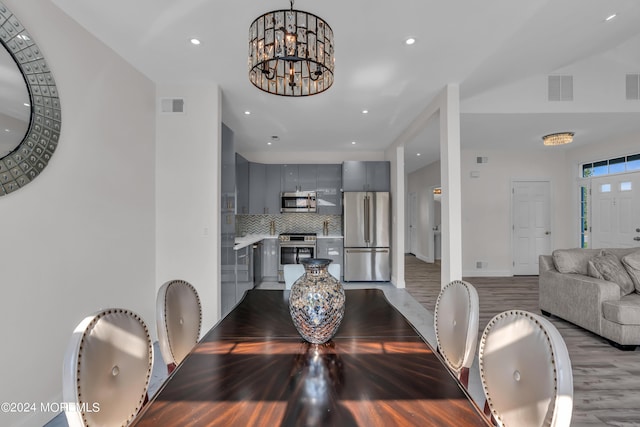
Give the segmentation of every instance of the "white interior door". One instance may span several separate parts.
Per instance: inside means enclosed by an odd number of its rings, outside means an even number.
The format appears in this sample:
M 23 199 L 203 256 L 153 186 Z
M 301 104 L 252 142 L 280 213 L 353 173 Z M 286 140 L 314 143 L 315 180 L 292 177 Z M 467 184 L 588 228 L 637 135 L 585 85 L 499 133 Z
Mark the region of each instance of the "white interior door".
M 538 255 L 550 253 L 551 245 L 550 200 L 550 183 L 546 181 L 514 181 L 512 188 L 513 246 L 513 275 L 538 275 Z
M 592 248 L 618 247 L 640 247 L 640 174 L 611 175 L 592 179 Z

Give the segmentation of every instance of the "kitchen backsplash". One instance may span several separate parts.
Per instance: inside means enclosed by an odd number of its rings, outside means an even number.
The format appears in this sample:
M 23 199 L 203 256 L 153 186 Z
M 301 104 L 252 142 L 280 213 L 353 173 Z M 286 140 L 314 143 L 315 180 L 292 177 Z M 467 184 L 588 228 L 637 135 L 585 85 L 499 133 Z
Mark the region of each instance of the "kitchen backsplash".
M 275 235 L 285 232 L 318 233 L 320 236 L 323 232 L 323 221 L 328 220 L 328 235 L 342 235 L 342 215 L 325 215 L 305 213 L 289 213 L 291 214 L 269 215 L 236 215 L 236 220 L 237 234 L 241 236 L 249 234 L 270 234 L 270 221 L 275 220 Z

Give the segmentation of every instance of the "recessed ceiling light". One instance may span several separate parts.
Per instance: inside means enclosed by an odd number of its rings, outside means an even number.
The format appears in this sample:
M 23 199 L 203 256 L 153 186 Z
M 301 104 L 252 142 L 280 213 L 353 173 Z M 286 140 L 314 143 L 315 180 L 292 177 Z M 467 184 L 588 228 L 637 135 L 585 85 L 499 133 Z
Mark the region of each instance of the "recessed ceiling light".
M 413 45 L 416 41 L 416 39 L 412 37 L 410 37 L 405 40 L 405 44 L 409 45 Z
M 352 141 L 351 143 L 352 145 L 356 145 L 356 141 Z
M 272 145 L 272 142 L 267 142 L 267 145 Z
M 421 153 L 418 153 L 415 155 L 420 156 L 421 156 Z
M 362 110 L 362 114 L 368 114 L 368 110 L 364 109 L 366 110 Z
M 617 15 L 618 14 L 613 13 L 615 14 L 612 14 L 605 19 L 606 22 L 613 20 Z
M 200 40 L 196 38 L 192 38 L 191 40 L 190 38 L 190 42 L 194 45 L 200 45 Z
M 243 112 L 245 113 L 243 114 L 247 115 L 250 115 L 252 113 L 248 110 Z

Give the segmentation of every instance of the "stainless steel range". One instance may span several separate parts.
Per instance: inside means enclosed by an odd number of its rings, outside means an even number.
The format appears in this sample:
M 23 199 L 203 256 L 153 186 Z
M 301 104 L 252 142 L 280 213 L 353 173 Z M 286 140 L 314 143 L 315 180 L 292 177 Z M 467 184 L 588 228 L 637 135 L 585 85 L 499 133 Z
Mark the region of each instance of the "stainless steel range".
M 280 282 L 284 282 L 284 265 L 289 264 L 299 264 L 302 259 L 310 258 L 314 258 L 316 253 L 316 233 L 284 233 L 279 235 L 279 256 L 278 279 Z

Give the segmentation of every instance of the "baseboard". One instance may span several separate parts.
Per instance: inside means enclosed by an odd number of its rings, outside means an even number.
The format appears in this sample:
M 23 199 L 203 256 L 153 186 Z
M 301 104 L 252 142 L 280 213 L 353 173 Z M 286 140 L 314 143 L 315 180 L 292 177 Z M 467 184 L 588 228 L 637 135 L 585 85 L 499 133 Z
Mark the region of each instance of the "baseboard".
M 512 271 L 508 270 L 492 270 L 474 269 L 469 270 L 463 270 L 463 277 L 513 277 Z

